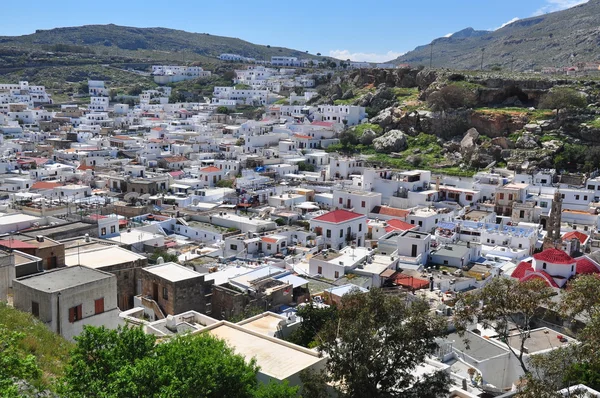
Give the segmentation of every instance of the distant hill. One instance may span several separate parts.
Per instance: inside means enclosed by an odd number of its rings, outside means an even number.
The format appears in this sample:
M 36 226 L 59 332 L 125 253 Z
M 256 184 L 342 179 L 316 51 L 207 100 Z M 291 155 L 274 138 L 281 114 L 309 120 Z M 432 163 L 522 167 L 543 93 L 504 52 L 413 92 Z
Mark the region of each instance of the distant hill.
M 24 48 L 46 49 L 52 46 L 74 46 L 82 48 L 110 50 L 110 49 L 133 50 L 148 50 L 172 52 L 189 52 L 204 56 L 217 57 L 223 53 L 233 53 L 258 59 L 268 59 L 276 55 L 310 58 L 321 58 L 320 56 L 312 55 L 302 51 L 285 48 L 254 44 L 240 39 L 213 35 L 206 33 L 192 33 L 180 30 L 161 28 L 141 28 L 121 26 L 110 24 L 108 25 L 88 25 L 77 27 L 66 27 L 47 30 L 38 30 L 32 34 L 20 36 L 0 36 L 0 45 Z
M 476 31 L 470 28 L 458 32 L 449 37 L 439 38 L 433 41 L 433 66 L 457 69 L 480 69 L 483 48 L 484 68 L 498 65 L 504 69 L 525 70 L 547 66 L 553 67 L 568 66 L 576 63 L 600 60 L 600 0 L 590 0 L 589 2 L 569 9 L 530 18 L 518 20 L 495 31 Z M 432 48 L 428 45 L 420 46 L 392 61 L 397 64 L 406 63 L 413 65 L 429 65 Z

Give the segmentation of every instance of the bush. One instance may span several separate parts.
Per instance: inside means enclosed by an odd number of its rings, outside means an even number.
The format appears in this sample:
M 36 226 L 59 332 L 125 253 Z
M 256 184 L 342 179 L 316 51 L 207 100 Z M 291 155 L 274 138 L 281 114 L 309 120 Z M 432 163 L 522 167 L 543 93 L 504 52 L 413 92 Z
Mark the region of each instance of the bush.
M 315 167 L 313 164 L 302 162 L 301 161 L 298 165 L 299 172 L 300 171 L 314 172 L 315 171 Z
M 434 111 L 442 111 L 461 108 L 469 108 L 475 105 L 476 100 L 475 94 L 469 89 L 460 85 L 454 84 L 450 84 L 435 92 L 429 95 L 427 101 L 430 107 Z
M 229 108 L 228 108 L 225 106 L 219 106 L 216 110 L 217 113 L 222 114 L 229 114 Z
M 538 106 L 543 109 L 548 109 L 557 110 L 557 115 L 561 109 L 575 108 L 582 108 L 587 105 L 587 101 L 585 97 L 573 88 L 564 87 L 560 87 L 552 90 L 543 97 Z

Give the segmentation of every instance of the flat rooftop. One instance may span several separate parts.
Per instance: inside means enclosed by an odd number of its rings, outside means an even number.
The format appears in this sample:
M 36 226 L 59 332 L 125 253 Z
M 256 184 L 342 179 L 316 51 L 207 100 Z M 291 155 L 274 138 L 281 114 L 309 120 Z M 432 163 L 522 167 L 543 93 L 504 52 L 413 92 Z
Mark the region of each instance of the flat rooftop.
M 435 255 L 456 258 L 461 258 L 465 256 L 470 250 L 470 249 L 465 246 L 453 244 L 450 244 L 442 246 L 436 250 L 431 252 L 432 255 Z
M 177 282 L 202 276 L 204 275 L 180 265 L 172 262 L 167 262 L 169 263 L 160 264 L 144 268 L 144 270 L 163 279 L 173 282 Z
M 41 218 L 28 215 L 24 214 L 20 214 L 12 214 L 4 215 L 0 216 L 0 225 L 7 225 L 19 223 L 24 222 L 22 223 L 29 222 L 36 222 L 41 220 Z
M 309 368 L 324 359 L 318 357 L 318 353 L 275 339 L 256 335 L 250 331 L 246 331 L 241 327 L 226 323 L 223 323 L 216 327 L 208 329 L 208 333 L 220 339 L 222 339 L 238 354 L 242 355 L 248 359 L 255 358 L 261 372 L 277 379 L 282 380 L 298 373 L 303 370 Z
M 278 331 L 278 327 L 283 318 L 275 315 L 275 314 L 266 313 L 261 315 L 255 319 L 252 319 L 248 321 L 244 321 L 237 323 L 247 329 L 254 331 L 261 334 L 268 335 L 273 335 L 273 333 Z
M 94 246 L 89 247 L 85 246 L 78 248 L 72 248 L 65 251 L 65 264 L 68 266 L 82 265 L 87 267 L 96 269 L 120 264 L 133 262 L 137 260 L 145 259 L 145 257 L 118 246 L 103 246 L 98 247 Z
M 453 348 L 468 355 L 477 360 L 481 361 L 502 355 L 507 355 L 509 351 L 482 337 L 474 333 L 469 333 L 462 337 L 457 334 L 459 333 L 453 333 L 446 336 L 446 340 L 452 342 Z M 464 342 L 465 338 L 468 340 L 468 344 Z
M 17 280 L 21 284 L 40 291 L 51 292 L 55 292 L 86 284 L 91 283 L 110 278 L 115 278 L 113 275 L 97 270 L 81 266 L 74 266 L 60 268 L 34 275 L 21 278 Z
M 530 336 L 525 343 L 526 348 L 528 353 L 531 354 L 562 347 L 574 341 L 574 340 L 567 337 L 551 329 L 544 328 L 534 330 L 529 333 Z M 509 345 L 516 350 L 520 350 L 520 337 L 517 335 L 513 335 L 508 338 Z M 566 338 L 567 342 L 561 342 L 559 336 Z

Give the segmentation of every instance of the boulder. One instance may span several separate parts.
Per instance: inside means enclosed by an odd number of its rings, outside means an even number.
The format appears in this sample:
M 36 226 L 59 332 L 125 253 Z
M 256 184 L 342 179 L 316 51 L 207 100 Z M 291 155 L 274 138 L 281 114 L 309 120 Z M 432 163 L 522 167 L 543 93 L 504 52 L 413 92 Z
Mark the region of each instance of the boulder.
M 360 138 L 360 143 L 364 145 L 370 145 L 372 144 L 374 139 L 378 136 L 376 132 L 374 130 L 370 129 L 366 129 Z
M 344 92 L 342 96 L 342 100 L 346 100 L 350 99 L 354 97 L 354 91 L 353 93 L 352 89 L 350 89 L 345 92 Z
M 514 148 L 514 143 L 510 140 L 505 137 L 496 137 L 491 140 L 492 145 L 493 144 L 498 146 L 503 149 L 509 149 Z
M 534 149 L 539 147 L 538 139 L 531 133 L 524 133 L 516 142 L 515 147 L 521 149 Z
M 383 135 L 373 140 L 374 149 L 378 152 L 386 153 L 397 152 L 403 151 L 407 146 L 407 142 L 406 135 L 402 131 L 398 130 L 391 130 Z
M 372 123 L 378 124 L 384 129 L 388 126 L 393 122 L 393 108 L 389 108 L 385 109 L 382 111 L 377 115 L 370 120 L 371 124 Z
M 476 146 L 479 135 L 478 131 L 474 128 L 470 128 L 466 133 L 462 140 L 461 139 L 460 146 L 461 152 L 467 152 L 473 150 Z

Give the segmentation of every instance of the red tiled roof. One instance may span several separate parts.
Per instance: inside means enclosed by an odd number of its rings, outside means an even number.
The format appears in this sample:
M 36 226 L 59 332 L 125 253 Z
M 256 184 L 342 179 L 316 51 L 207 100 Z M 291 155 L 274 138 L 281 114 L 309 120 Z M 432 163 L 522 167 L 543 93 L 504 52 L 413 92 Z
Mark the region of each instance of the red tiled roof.
M 41 181 L 33 184 L 30 189 L 34 190 L 41 189 L 39 190 L 46 189 L 52 189 L 56 187 L 63 186 L 63 184 L 58 182 L 45 182 Z
M 183 175 L 184 173 L 183 171 L 179 170 L 177 171 L 170 172 L 167 174 L 169 174 L 173 177 L 177 177 Z
M 376 206 L 376 207 L 373 212 L 378 214 L 390 216 L 394 217 L 405 218 L 410 214 L 410 211 L 408 210 L 385 206 Z
M 312 220 L 332 223 L 340 223 L 359 218 L 364 216 L 361 214 L 341 209 L 339 210 L 335 210 L 318 217 L 317 217 Z
M 391 277 L 395 282 L 396 284 L 405 287 L 417 290 L 429 287 L 430 282 L 424 279 L 416 278 L 407 275 L 397 272 Z
M 295 134 L 294 133 L 294 137 L 302 139 L 311 139 L 312 137 L 307 135 Z
M 133 140 L 133 138 L 127 136 L 121 135 L 117 135 L 110 138 L 112 138 L 122 140 Z
M 218 172 L 222 170 L 214 166 L 209 166 L 201 169 L 199 170 L 202 172 L 208 172 L 206 173 Z
M 97 214 L 93 214 L 88 217 L 93 220 L 98 220 L 107 218 L 107 216 Z
M 535 260 L 543 261 L 555 264 L 572 264 L 575 260 L 566 253 L 564 251 L 553 248 L 544 250 L 540 253 L 538 253 L 533 256 Z
M 94 170 L 94 166 L 90 166 L 83 164 L 81 164 L 78 168 L 77 166 L 77 170 Z
M 186 157 L 182 156 L 175 156 L 173 157 L 167 157 L 163 158 L 166 162 L 170 163 L 179 162 L 184 162 L 189 160 Z
M 332 122 L 317 121 L 310 123 L 315 126 L 327 127 L 331 127 L 335 124 Z
M 533 272 L 533 268 L 531 263 L 522 261 L 524 262 L 519 263 L 517 267 L 512 271 L 511 277 L 518 279 L 520 279 L 524 277 L 528 272 Z
M 565 233 L 562 237 L 562 241 L 569 240 L 574 239 L 574 238 L 579 240 L 581 244 L 584 244 L 589 238 L 589 236 L 581 232 L 577 231 L 570 231 L 572 232 Z
M 10 240 L 0 240 L 0 245 L 3 246 L 15 249 L 34 249 L 37 247 L 34 245 L 29 243 L 14 239 Z
M 416 225 L 414 225 L 410 224 L 398 219 L 392 219 L 387 222 L 388 226 L 385 228 L 386 232 L 390 232 L 398 230 L 405 231 L 410 230 L 416 228 Z
M 595 274 L 600 273 L 600 266 L 586 256 L 583 256 L 576 259 L 576 274 Z
M 269 243 L 277 243 L 277 239 L 272 238 L 268 237 L 263 237 L 260 239 L 264 242 Z
M 551 276 L 544 271 L 535 271 L 537 272 L 533 272 L 529 273 L 522 278 L 519 279 L 520 282 L 525 282 L 536 279 L 540 279 L 546 282 L 550 287 L 559 288 L 558 284 L 557 284 Z

